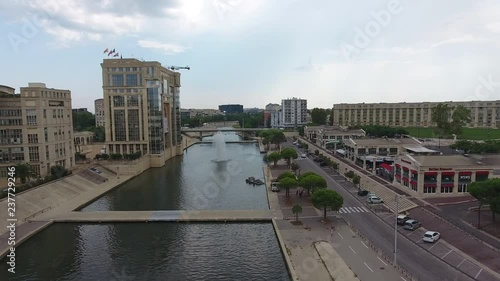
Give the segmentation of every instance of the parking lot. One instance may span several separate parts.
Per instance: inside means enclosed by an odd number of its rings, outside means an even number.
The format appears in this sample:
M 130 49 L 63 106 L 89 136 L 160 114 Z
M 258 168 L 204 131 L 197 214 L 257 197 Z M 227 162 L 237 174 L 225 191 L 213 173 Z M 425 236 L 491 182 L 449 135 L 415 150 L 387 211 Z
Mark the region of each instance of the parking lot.
M 430 252 L 440 259 L 441 259 L 477 280 L 486 281 L 500 280 L 498 278 L 477 264 L 465 255 L 444 241 L 442 240 L 450 239 L 450 237 L 443 237 L 434 243 L 428 243 L 423 241 L 422 239 L 425 232 L 433 229 L 425 229 L 423 226 L 417 229 L 412 231 L 404 229 L 402 225 L 398 225 L 398 231 L 400 235 L 403 235 L 414 242 L 418 245 Z M 390 213 L 380 214 L 383 219 L 389 223 L 394 224 L 395 218 L 395 214 Z

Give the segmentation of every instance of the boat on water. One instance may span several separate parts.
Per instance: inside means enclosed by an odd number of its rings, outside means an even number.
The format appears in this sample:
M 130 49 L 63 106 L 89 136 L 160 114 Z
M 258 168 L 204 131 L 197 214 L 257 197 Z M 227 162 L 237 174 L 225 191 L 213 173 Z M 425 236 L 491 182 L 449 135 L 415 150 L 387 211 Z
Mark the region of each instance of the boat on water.
M 259 185 L 263 185 L 264 183 L 263 181 L 259 179 L 255 179 L 254 177 L 250 177 L 245 180 L 247 184 Z

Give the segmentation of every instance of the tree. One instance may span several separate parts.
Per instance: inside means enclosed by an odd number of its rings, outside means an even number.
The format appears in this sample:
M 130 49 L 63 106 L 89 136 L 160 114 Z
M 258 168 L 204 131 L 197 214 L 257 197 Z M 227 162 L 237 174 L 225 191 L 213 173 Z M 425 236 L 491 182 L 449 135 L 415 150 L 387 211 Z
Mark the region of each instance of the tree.
M 77 112 L 72 112 L 73 124 L 73 129 L 76 131 L 83 131 L 95 126 L 95 116 L 91 112 L 85 111 L 81 111 Z
M 340 165 L 336 162 L 332 162 L 331 166 L 333 169 L 334 170 L 338 172 L 339 166 Z
M 279 181 L 278 185 L 280 188 L 284 188 L 286 191 L 286 197 L 289 197 L 289 189 L 297 186 L 297 180 L 294 178 L 289 177 L 285 177 Z
M 441 139 L 445 135 L 449 135 L 454 134 L 458 136 L 462 133 L 462 127 L 470 122 L 470 110 L 460 105 L 456 107 L 450 107 L 446 104 L 439 103 L 439 104 L 432 108 L 432 116 L 431 120 L 436 124 L 435 131 Z
M 310 190 L 312 189 L 314 194 L 315 189 L 322 189 L 327 187 L 327 183 L 325 179 L 322 177 L 318 175 L 308 175 L 308 176 L 301 178 L 299 181 L 300 186 L 306 189 L 308 195 L 310 194 Z
M 328 113 L 323 109 L 318 108 L 314 108 L 311 112 L 311 118 L 313 123 L 316 123 L 320 125 L 325 125 L 327 121 L 327 117 Z
M 352 181 L 355 186 L 359 187 L 359 186 L 361 179 L 359 175 L 354 175 L 354 178 L 353 176 Z
M 343 203 L 343 198 L 336 192 L 332 190 L 328 189 L 321 189 L 314 192 L 312 196 L 312 202 L 314 206 L 319 209 L 323 209 L 324 214 L 324 218 L 326 221 L 327 207 L 334 211 L 338 211 L 342 207 Z
M 355 175 L 356 174 L 352 171 L 349 171 L 345 173 L 345 176 L 348 178 L 352 179 Z
M 274 166 L 276 166 L 278 161 L 281 159 L 282 159 L 282 155 L 278 152 L 274 152 L 270 153 L 267 157 L 267 160 L 273 162 L 274 164 Z
M 303 210 L 301 205 L 297 204 L 293 206 L 292 209 L 293 214 L 295 214 L 295 221 L 298 222 L 298 216 Z
M 490 204 L 490 210 L 492 211 L 493 221 L 495 221 L 495 212 L 499 212 L 498 208 L 498 204 L 500 201 L 500 179 L 494 178 L 496 179 L 490 179 L 485 181 L 475 182 L 471 183 L 467 188 L 469 194 L 476 198 L 479 202 L 478 219 L 478 228 L 480 228 L 480 214 L 482 205 L 486 204 Z M 492 204 L 494 208 L 491 208 Z
M 289 172 L 283 172 L 285 173 L 281 173 L 277 178 L 277 181 L 279 181 L 285 178 L 289 178 L 296 179 L 296 177 L 293 173 Z
M 15 171 L 16 175 L 20 178 L 22 184 L 26 183 L 27 179 L 29 182 L 29 180 L 31 176 L 31 167 L 29 163 L 20 163 L 15 166 Z
M 317 157 L 319 154 L 319 150 L 316 149 L 314 152 L 314 153 Z
M 298 155 L 295 149 L 291 148 L 286 148 L 281 151 L 281 157 L 287 161 L 287 165 L 290 166 L 291 160 L 292 159 L 297 159 L 298 157 Z
M 331 109 L 329 109 L 329 125 L 333 125 L 334 121 L 333 114 L 333 108 Z
M 68 175 L 69 173 L 69 171 L 62 166 L 58 165 L 54 166 L 52 166 L 50 170 L 51 170 L 51 175 L 53 179 L 56 179 L 61 178 Z
M 291 163 L 290 167 L 292 171 L 296 174 L 297 174 L 297 170 L 301 169 L 300 168 L 300 167 L 297 163 L 293 162 L 295 163 Z
M 279 149 L 281 143 L 286 142 L 286 137 L 282 131 L 281 130 L 273 129 L 271 133 L 271 143 L 275 144 L 276 148 Z
M 316 173 L 312 172 L 306 172 L 304 173 L 300 176 L 298 180 L 299 180 L 299 182 L 304 178 L 311 175 L 320 176 Z
M 452 119 L 450 123 L 450 133 L 457 135 L 461 135 L 463 131 L 462 128 L 468 124 L 471 120 L 470 116 L 471 114 L 470 110 L 461 105 L 458 105 L 458 106 L 454 108 L 451 118 Z

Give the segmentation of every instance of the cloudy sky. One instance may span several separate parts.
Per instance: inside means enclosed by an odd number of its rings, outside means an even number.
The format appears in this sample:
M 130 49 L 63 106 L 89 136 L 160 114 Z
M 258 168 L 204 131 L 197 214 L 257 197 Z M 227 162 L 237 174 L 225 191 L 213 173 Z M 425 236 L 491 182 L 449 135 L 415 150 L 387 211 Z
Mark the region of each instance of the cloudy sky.
M 30 82 L 45 82 L 48 87 L 72 90 L 73 107 L 86 107 L 93 112 L 93 100 L 102 97 L 101 64 L 104 49 L 113 48 L 125 57 L 159 61 L 164 65 L 191 66 L 191 71 L 182 71 L 181 103 L 183 108 L 216 108 L 219 104 L 239 103 L 247 107 L 263 107 L 268 103 L 279 103 L 281 99 L 292 97 L 307 98 L 309 107 L 330 107 L 335 103 L 500 99 L 500 2 L 493 0 L 376 0 L 347 1 L 335 0 L 149 0 L 145 1 L 127 0 L 11 0 L 0 2 L 0 32 L 3 36 L 0 46 L 3 67 L 1 83 L 18 89 Z

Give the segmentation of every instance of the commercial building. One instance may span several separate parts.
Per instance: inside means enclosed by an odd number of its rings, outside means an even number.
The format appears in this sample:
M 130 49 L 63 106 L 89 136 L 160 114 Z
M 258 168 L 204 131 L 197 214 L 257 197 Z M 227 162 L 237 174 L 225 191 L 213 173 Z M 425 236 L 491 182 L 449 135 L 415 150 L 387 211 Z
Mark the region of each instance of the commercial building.
M 226 114 L 243 113 L 243 105 L 237 104 L 228 104 L 226 105 L 219 105 L 219 111 L 221 112 L 225 112 Z
M 399 103 L 377 103 L 333 104 L 333 122 L 344 126 L 365 125 L 379 125 L 399 127 L 432 127 L 432 108 L 439 104 L 439 102 L 417 102 L 411 103 L 401 102 Z M 440 102 L 449 106 L 454 107 L 459 105 L 463 106 L 471 111 L 471 122 L 466 126 L 471 127 L 500 128 L 500 100 L 494 101 Z
M 274 128 L 272 124 L 271 118 L 272 114 L 280 111 L 281 110 L 281 106 L 278 104 L 274 104 L 270 103 L 266 105 L 264 111 L 264 125 L 265 127 Z M 279 115 L 278 113 L 278 117 L 279 119 Z M 276 120 L 274 123 L 276 124 Z
M 72 109 L 72 112 L 88 112 L 87 108 L 75 108 L 77 109 Z
M 105 119 L 106 144 L 108 153 L 128 154 L 138 152 L 150 158 L 150 166 L 155 167 L 163 166 L 166 160 L 182 153 L 181 119 L 180 108 L 180 73 L 169 70 L 156 61 L 141 61 L 130 58 L 123 59 L 104 59 L 101 65 L 102 71 Z
M 366 136 L 366 132 L 361 129 L 350 129 L 347 127 L 343 127 L 338 125 L 328 126 L 304 126 L 304 136 L 312 142 L 317 144 L 324 148 L 332 148 L 335 150 L 340 149 L 343 145 L 343 140 L 364 138 Z
M 102 99 L 96 99 L 94 103 L 95 109 L 95 115 L 96 127 L 105 127 L 105 122 L 106 118 L 105 117 L 104 104 L 104 100 Z
M 467 188 L 470 183 L 500 176 L 500 155 L 430 155 L 426 156 L 418 155 L 405 154 L 397 157 L 394 167 L 394 184 L 420 197 L 431 197 L 444 196 L 463 195 L 467 192 Z
M 21 87 L 21 94 L 15 94 L 15 89 L 0 85 L 0 177 L 6 177 L 8 167 L 21 163 L 29 163 L 31 167 L 32 176 L 44 177 L 50 174 L 50 167 L 58 165 L 71 170 L 74 164 L 72 113 L 71 104 L 71 92 L 67 90 L 48 88 L 42 83 L 29 83 L 27 87 Z
M 197 117 L 214 116 L 219 115 L 223 115 L 224 113 L 216 109 L 181 109 L 181 115 L 183 115 L 183 119 L 185 117 L 192 118 Z
M 296 128 L 303 125 L 307 124 L 307 100 L 295 98 L 289 99 L 283 99 L 281 109 L 281 127 L 287 128 Z

